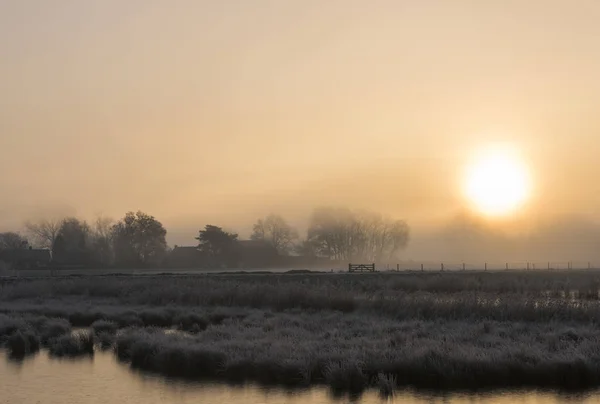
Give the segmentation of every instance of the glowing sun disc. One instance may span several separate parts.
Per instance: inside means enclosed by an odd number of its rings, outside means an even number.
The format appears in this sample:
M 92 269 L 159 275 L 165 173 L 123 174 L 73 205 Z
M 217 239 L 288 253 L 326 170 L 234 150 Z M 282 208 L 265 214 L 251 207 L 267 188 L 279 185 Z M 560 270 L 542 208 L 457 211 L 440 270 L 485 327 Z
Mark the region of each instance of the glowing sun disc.
M 500 216 L 510 214 L 523 205 L 530 195 L 530 185 L 529 170 L 516 153 L 508 149 L 502 148 L 493 148 L 481 153 L 477 157 L 467 169 L 465 183 L 465 195 L 475 209 L 486 215 L 493 216 Z

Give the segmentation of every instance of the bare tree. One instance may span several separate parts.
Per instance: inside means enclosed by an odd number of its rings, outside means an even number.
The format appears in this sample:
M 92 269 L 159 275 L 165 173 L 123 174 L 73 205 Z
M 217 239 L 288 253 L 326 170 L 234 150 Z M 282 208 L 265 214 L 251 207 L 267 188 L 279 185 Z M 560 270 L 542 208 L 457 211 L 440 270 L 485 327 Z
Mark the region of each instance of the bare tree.
M 401 220 L 397 220 L 390 223 L 389 233 L 388 238 L 389 236 L 389 244 L 388 259 L 395 258 L 396 254 L 407 246 L 410 240 L 410 229 L 408 225 L 405 221 Z
M 296 254 L 306 257 L 318 257 L 322 256 L 322 251 L 318 242 L 315 242 L 315 240 L 308 239 L 304 239 L 295 244 L 293 249 Z
M 405 247 L 409 240 L 409 227 L 403 220 L 396 220 L 374 213 L 365 211 L 355 212 L 345 208 L 318 208 L 313 213 L 308 232 L 308 242 L 316 247 L 316 252 L 331 259 L 342 260 L 354 260 L 358 259 L 372 261 L 390 260 L 394 258 L 398 251 Z
M 43 219 L 35 222 L 29 221 L 25 223 L 25 228 L 27 232 L 37 245 L 44 248 L 52 248 L 56 240 L 64 219 Z
M 263 219 L 259 219 L 253 227 L 253 232 L 250 239 L 257 240 L 261 240 L 269 243 L 281 254 L 285 255 L 289 254 L 295 240 L 298 239 L 298 234 L 296 230 L 286 222 L 284 218 L 278 215 L 272 214 Z
M 109 239 L 112 235 L 112 228 L 115 222 L 114 219 L 104 216 L 98 215 L 95 220 L 92 227 L 92 232 L 95 237 L 99 237 Z

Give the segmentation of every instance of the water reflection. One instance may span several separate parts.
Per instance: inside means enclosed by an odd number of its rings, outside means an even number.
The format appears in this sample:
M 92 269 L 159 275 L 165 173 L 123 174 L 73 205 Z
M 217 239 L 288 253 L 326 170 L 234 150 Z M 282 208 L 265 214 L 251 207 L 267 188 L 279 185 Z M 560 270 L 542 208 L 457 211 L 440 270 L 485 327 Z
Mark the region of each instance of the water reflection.
M 410 404 L 433 403 L 466 404 L 476 403 L 507 404 L 512 403 L 531 404 L 575 402 L 579 403 L 600 404 L 600 394 L 591 394 L 567 396 L 541 392 L 504 392 L 478 395 L 468 394 L 444 394 L 403 392 L 388 400 L 381 399 L 376 392 L 368 392 L 359 397 L 334 397 L 327 388 L 317 388 L 306 391 L 288 390 L 247 386 L 231 386 L 216 384 L 203 384 L 186 381 L 169 379 L 146 373 L 130 371 L 129 367 L 118 362 L 111 353 L 97 352 L 95 356 L 76 359 L 51 359 L 45 351 L 16 361 L 2 352 L 6 359 L 0 362 L 0 404 L 15 404 L 35 403 L 48 404 L 85 404 L 108 403 L 142 404 L 235 403 L 258 404 L 325 404 L 355 402 L 363 404 L 398 403 Z

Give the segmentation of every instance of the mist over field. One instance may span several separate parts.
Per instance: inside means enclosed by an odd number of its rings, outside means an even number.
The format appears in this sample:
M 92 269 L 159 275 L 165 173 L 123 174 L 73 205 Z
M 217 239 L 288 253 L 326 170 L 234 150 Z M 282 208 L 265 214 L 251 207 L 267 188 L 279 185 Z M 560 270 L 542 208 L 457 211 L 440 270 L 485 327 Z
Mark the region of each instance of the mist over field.
M 126 212 L 141 210 L 154 216 L 166 226 L 168 244 L 190 245 L 203 225 L 215 224 L 248 237 L 256 220 L 270 213 L 280 214 L 303 234 L 312 210 L 325 205 L 364 209 L 408 221 L 412 239 L 402 254 L 404 259 L 473 261 L 482 260 L 599 260 L 600 192 L 598 156 L 600 123 L 594 106 L 600 104 L 600 56 L 596 42 L 600 9 L 595 1 L 581 0 L 576 6 L 563 0 L 519 2 L 427 1 L 290 1 L 219 2 L 182 0 L 177 8 L 161 0 L 31 3 L 11 0 L 0 3 L 0 231 L 22 231 L 24 221 L 55 216 L 92 220 L 99 214 L 119 220 Z M 484 178 L 475 196 L 465 197 L 464 179 L 482 172 L 481 167 L 468 171 L 469 162 L 481 147 L 501 141 L 519 151 L 518 162 L 530 172 L 531 178 L 518 209 L 494 218 L 481 213 L 497 197 L 510 205 L 517 194 L 507 164 L 499 177 Z M 510 187 L 486 198 L 486 184 L 499 181 Z
M 0 0 L 0 401 L 95 404 L 99 401 L 158 404 L 215 402 L 331 404 L 335 403 L 600 402 L 600 180 L 600 0 Z
M 600 262 L 600 224 L 584 216 L 564 215 L 537 221 L 524 219 L 520 222 L 499 223 L 462 211 L 436 221 L 420 220 L 411 221 L 409 215 L 401 215 L 397 217 L 406 220 L 411 230 L 410 240 L 406 248 L 398 254 L 398 260 L 435 261 L 481 265 L 485 262 L 503 263 L 508 262 L 537 262 L 541 265 L 547 261 L 565 264 L 569 261 L 575 261 L 585 266 L 587 262 Z M 264 206 L 275 206 L 271 211 L 260 207 L 253 210 L 232 206 L 230 211 L 217 211 L 213 214 L 203 214 L 183 216 L 165 214 L 168 219 L 159 218 L 167 228 L 167 242 L 171 245 L 195 245 L 198 230 L 208 223 L 215 223 L 229 230 L 239 232 L 241 239 L 250 237 L 253 225 L 260 216 L 273 212 L 289 212 L 285 218 L 304 236 L 308 226 L 308 222 L 313 209 L 310 204 L 303 206 L 289 206 L 273 203 L 274 198 L 265 201 Z M 76 214 L 81 210 L 64 206 L 51 209 L 38 208 L 15 210 L 0 215 L 0 223 L 4 230 L 23 231 L 23 222 L 37 218 L 87 217 Z M 337 205 L 324 204 L 314 206 L 353 206 L 341 203 Z M 364 203 L 364 209 L 368 209 L 370 204 Z M 88 218 L 92 220 L 95 216 L 91 214 Z M 123 215 L 116 214 L 115 219 Z M 21 211 L 21 216 L 14 214 Z

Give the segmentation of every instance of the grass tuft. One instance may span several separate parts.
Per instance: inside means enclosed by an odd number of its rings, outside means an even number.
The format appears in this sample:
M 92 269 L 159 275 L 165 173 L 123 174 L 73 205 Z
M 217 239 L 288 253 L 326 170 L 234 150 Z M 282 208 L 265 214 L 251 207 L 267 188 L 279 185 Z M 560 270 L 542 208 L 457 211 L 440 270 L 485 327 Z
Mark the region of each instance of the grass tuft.
M 40 339 L 34 332 L 30 331 L 16 331 L 8 338 L 7 343 L 7 347 L 11 355 L 15 357 L 20 357 L 37 352 L 40 348 Z
M 116 334 L 119 327 L 117 323 L 111 321 L 103 320 L 97 320 L 91 324 L 91 328 L 94 335 L 107 334 Z
M 87 355 L 93 355 L 94 351 L 94 344 L 93 335 L 86 333 L 79 334 L 64 335 L 52 341 L 49 347 L 49 351 L 52 356 L 59 357 L 75 357 Z
M 325 369 L 325 378 L 328 384 L 333 390 L 340 391 L 361 392 L 366 388 L 368 379 L 366 375 L 363 373 L 362 366 L 358 363 L 345 361 L 343 362 L 333 362 L 328 364 Z
M 96 334 L 96 341 L 102 350 L 106 350 L 110 349 L 114 347 L 115 337 L 115 333 L 109 332 L 103 332 Z
M 388 398 L 393 397 L 397 384 L 397 379 L 395 375 L 379 373 L 376 378 L 375 383 L 378 389 L 379 393 L 382 398 Z

